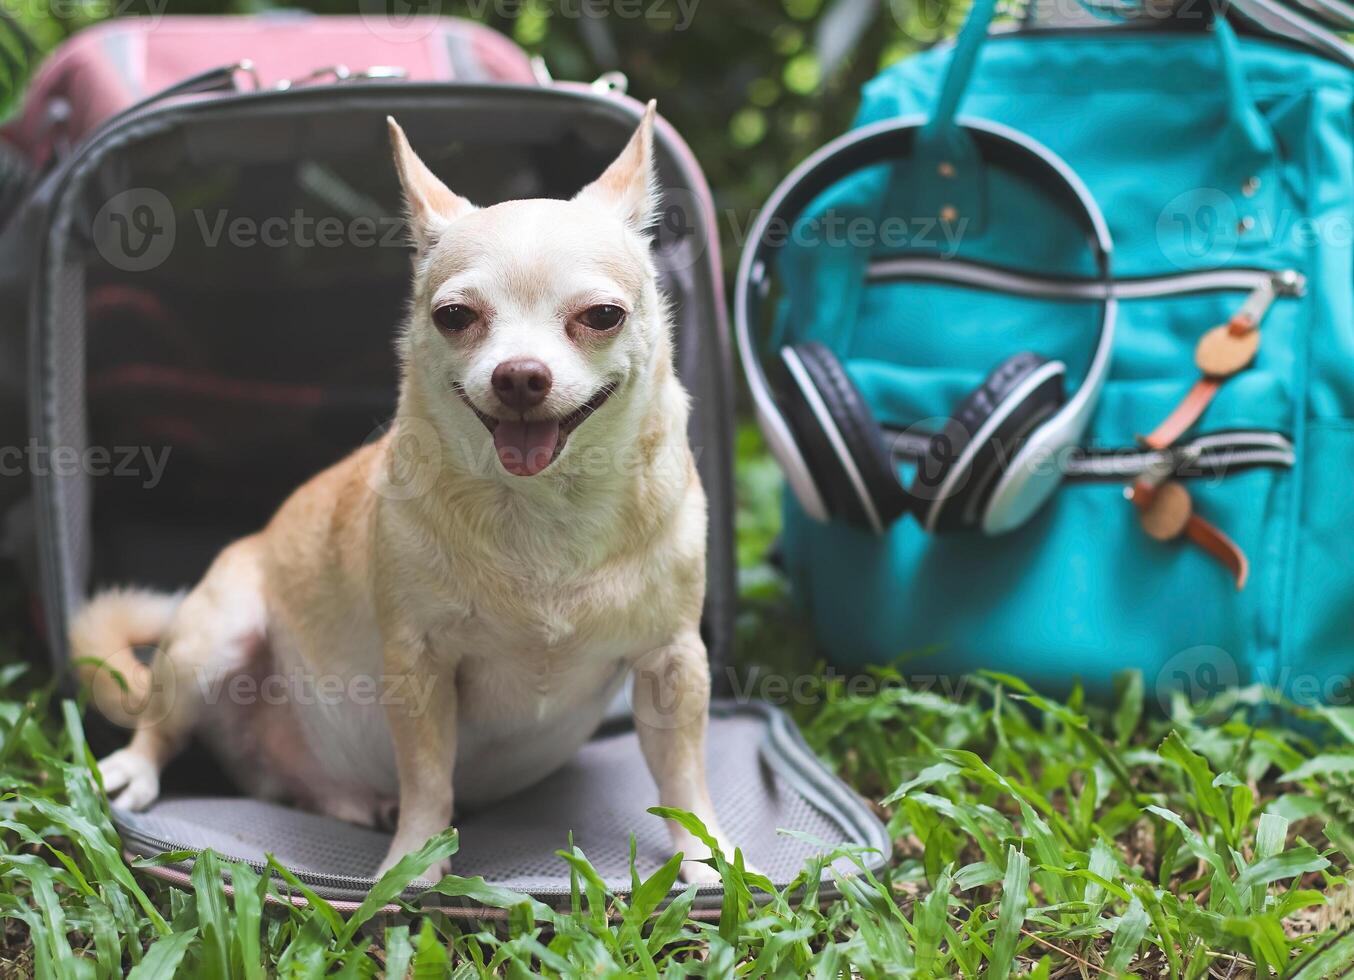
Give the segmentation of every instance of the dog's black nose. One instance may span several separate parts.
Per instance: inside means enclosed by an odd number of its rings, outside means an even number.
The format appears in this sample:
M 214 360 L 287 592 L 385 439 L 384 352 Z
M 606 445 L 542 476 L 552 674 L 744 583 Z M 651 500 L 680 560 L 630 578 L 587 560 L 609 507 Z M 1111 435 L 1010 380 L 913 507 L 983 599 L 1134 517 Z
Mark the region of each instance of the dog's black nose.
M 529 358 L 515 358 L 501 363 L 494 369 L 491 380 L 492 386 L 499 400 L 511 410 L 525 411 L 542 403 L 552 387 L 553 380 L 549 368 L 540 360 Z

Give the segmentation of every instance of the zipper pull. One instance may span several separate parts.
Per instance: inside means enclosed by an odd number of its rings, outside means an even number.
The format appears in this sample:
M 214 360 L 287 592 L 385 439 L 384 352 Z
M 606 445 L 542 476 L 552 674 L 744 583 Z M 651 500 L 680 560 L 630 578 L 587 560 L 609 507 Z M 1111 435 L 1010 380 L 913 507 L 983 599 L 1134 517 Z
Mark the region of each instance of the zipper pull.
M 1300 297 L 1305 294 L 1306 280 L 1304 276 L 1296 270 L 1288 269 L 1274 273 L 1272 279 L 1277 295 L 1285 297 Z
M 1226 326 L 1230 335 L 1237 336 L 1256 330 L 1278 295 L 1278 288 L 1275 276 L 1271 277 L 1253 290 L 1242 305 L 1227 322 Z

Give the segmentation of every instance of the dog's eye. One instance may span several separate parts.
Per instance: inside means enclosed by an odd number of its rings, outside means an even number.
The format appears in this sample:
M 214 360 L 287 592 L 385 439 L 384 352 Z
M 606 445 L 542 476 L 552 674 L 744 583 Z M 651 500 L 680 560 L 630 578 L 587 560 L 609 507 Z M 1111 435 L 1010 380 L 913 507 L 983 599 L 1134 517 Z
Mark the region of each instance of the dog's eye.
M 434 322 L 439 329 L 445 332 L 451 333 L 463 331 L 475 322 L 478 316 L 475 310 L 463 304 L 451 304 L 435 309 L 432 314 Z
M 579 315 L 578 320 L 585 326 L 596 331 L 606 331 L 616 328 L 624 319 L 626 315 L 625 310 L 618 306 L 610 304 L 600 304 L 589 308 Z

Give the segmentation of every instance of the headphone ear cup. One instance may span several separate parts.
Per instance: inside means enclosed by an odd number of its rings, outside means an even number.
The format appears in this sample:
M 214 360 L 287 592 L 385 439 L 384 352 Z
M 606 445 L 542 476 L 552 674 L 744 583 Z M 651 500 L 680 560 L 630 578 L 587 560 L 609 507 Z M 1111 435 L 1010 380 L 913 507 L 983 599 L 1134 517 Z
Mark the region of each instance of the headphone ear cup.
M 791 422 L 807 462 L 833 515 L 850 523 L 881 533 L 909 508 L 907 495 L 899 480 L 879 426 L 860 393 L 836 357 L 822 344 L 812 342 L 783 348 L 780 356 L 791 381 L 785 402 L 786 416 Z
M 1028 436 L 1063 405 L 1065 365 L 1026 351 L 1004 360 L 958 406 L 939 434 L 932 438 L 931 449 L 919 464 L 910 492 L 918 502 L 921 523 L 928 532 L 943 532 L 980 526 L 988 503 L 1001 476 Z

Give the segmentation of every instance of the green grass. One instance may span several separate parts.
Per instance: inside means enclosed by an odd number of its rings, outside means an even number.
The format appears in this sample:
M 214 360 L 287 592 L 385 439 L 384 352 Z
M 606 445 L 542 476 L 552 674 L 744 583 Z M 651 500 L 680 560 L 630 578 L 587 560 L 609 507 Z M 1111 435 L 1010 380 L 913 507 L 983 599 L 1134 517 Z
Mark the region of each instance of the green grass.
M 483 880 L 446 877 L 434 891 L 508 910 L 505 923 L 472 927 L 412 909 L 396 923 L 374 914 L 428 864 L 456 850 L 451 831 L 390 872 L 360 911 L 346 917 L 317 898 L 306 908 L 267 900 L 307 892 L 281 869 L 270 878 L 208 854 L 196 863 L 193 892 L 171 889 L 122 857 L 82 732 L 80 707 L 26 681 L 18 665 L 0 671 L 0 975 L 52 977 L 151 977 L 366 976 L 711 976 L 845 978 L 1062 976 L 1335 977 L 1354 967 L 1354 902 L 1344 876 L 1354 858 L 1354 709 L 1302 709 L 1277 705 L 1253 689 L 1193 707 L 1177 700 L 1167 718 L 1146 709 L 1141 677 L 1126 675 L 1112 706 L 1044 699 L 1013 677 L 970 677 L 955 699 L 913 689 L 892 669 L 875 670 L 868 685 L 813 673 L 779 580 L 760 562 L 777 526 L 774 471 L 747 430 L 740 435 L 740 560 L 745 611 L 738 627 L 744 656 L 787 675 L 814 675 L 795 713 L 812 746 L 880 810 L 896 841 L 887 873 L 835 875 L 842 897 L 819 905 L 817 880 L 834 851 L 808 866 L 790 888 L 775 890 L 733 854 L 717 858 L 727 894 L 716 922 L 691 919 L 692 891 L 661 907 L 678 871 L 673 862 L 621 895 L 608 892 L 583 853 L 561 840 L 560 869 L 575 881 L 571 907 L 562 914 Z
M 399 925 L 377 920 L 374 913 L 431 862 L 456 850 L 451 831 L 387 875 L 364 908 L 346 918 L 318 899 L 308 908 L 270 906 L 266 897 L 305 892 L 283 874 L 270 879 L 210 855 L 197 862 L 192 893 L 166 887 L 122 859 L 73 702 L 53 703 L 42 689 L 16 700 L 17 668 L 0 679 L 0 913 L 6 920 L 4 960 L 13 975 L 166 977 L 341 976 L 416 975 L 672 976 L 690 974 L 791 977 L 1216 976 L 1337 976 L 1354 962 L 1354 940 L 1339 937 L 1339 913 L 1326 903 L 1346 887 L 1338 872 L 1354 858 L 1354 792 L 1344 774 L 1354 765 L 1354 710 L 1304 712 L 1304 731 L 1247 724 L 1247 697 L 1154 719 L 1143 716 L 1141 683 L 1129 678 L 1113 711 L 1043 700 L 1010 677 L 975 677 L 959 702 L 916 692 L 883 670 L 879 691 L 850 697 L 836 680 L 822 684 L 818 707 L 801 709 L 810 741 L 885 812 L 897 844 L 889 873 L 836 876 L 844 897 L 818 908 L 819 862 L 806 867 L 801 882 L 777 892 L 733 855 L 717 861 L 729 894 L 715 923 L 689 919 L 691 891 L 658 910 L 678 870 L 672 862 L 622 896 L 608 892 L 582 853 L 561 841 L 560 866 L 575 878 L 572 908 L 562 914 L 482 880 L 447 877 L 435 890 L 509 910 L 506 926 L 466 929 L 441 914 L 411 915 Z M 234 878 L 233 897 L 222 888 L 223 868 Z

